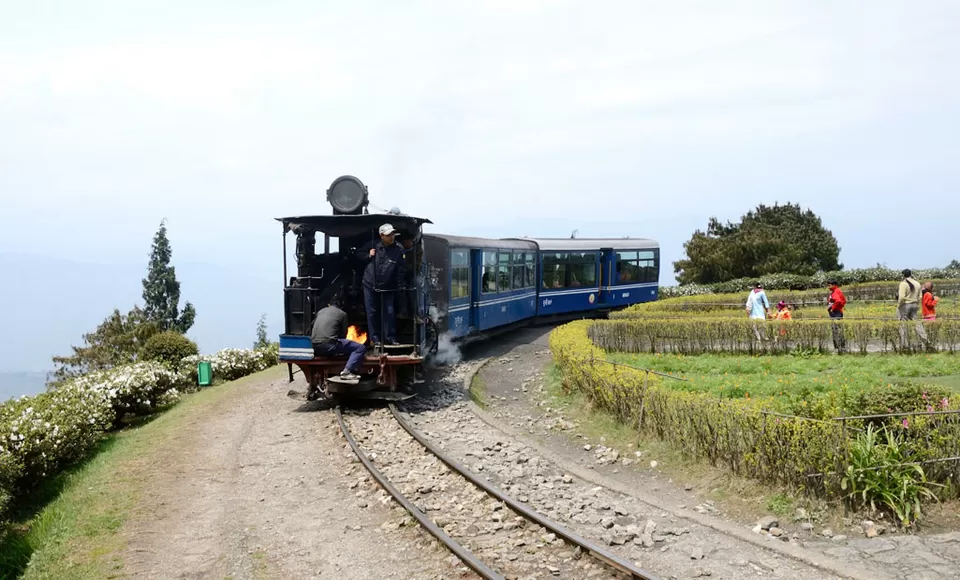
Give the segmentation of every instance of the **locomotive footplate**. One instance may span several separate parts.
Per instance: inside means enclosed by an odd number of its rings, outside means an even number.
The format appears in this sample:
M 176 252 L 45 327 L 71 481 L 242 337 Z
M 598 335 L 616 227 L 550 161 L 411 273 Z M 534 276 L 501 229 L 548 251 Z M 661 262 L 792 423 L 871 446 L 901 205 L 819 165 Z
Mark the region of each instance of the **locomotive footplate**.
M 398 372 L 406 368 L 416 382 L 416 367 L 422 364 L 424 358 L 412 354 L 398 355 L 369 353 L 364 358 L 359 380 L 342 380 L 339 376 L 346 362 L 345 358 L 316 357 L 310 360 L 280 360 L 297 365 L 301 370 L 309 386 L 308 398 L 316 398 L 322 390 L 328 393 L 351 397 L 392 399 L 396 391 L 399 381 Z

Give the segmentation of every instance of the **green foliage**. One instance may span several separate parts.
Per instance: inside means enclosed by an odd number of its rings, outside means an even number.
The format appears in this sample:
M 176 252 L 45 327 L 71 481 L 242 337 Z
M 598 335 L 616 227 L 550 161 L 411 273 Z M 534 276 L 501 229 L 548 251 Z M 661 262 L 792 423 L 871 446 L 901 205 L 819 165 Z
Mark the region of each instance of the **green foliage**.
M 739 314 L 743 313 L 748 289 L 718 293 L 708 293 L 683 296 L 667 296 L 661 293 L 658 300 L 633 305 L 622 311 L 610 314 L 612 318 L 631 317 L 645 313 L 659 313 L 693 311 L 701 314 L 708 311 L 735 311 Z M 765 284 L 765 292 L 772 306 L 782 299 L 795 309 L 802 308 L 806 310 L 813 308 L 819 309 L 821 313 L 825 312 L 829 291 L 825 286 L 801 290 L 768 288 Z M 848 306 L 854 306 L 855 301 L 874 301 L 883 300 L 892 301 L 896 299 L 899 280 L 886 282 L 869 282 L 853 284 L 841 288 L 848 301 Z M 939 297 L 952 297 L 960 295 L 960 279 L 927 279 L 934 284 L 934 294 Z M 895 302 L 877 306 L 891 316 L 895 310 Z M 938 304 L 938 312 L 942 311 Z
M 138 355 L 150 337 L 157 333 L 159 329 L 156 323 L 149 321 L 144 311 L 135 306 L 126 316 L 116 310 L 100 324 L 94 332 L 85 334 L 83 338 L 85 345 L 80 347 L 72 346 L 73 354 L 69 356 L 53 356 L 55 367 L 53 385 L 92 372 L 111 368 L 136 361 Z
M 267 335 L 266 314 L 263 314 L 259 319 L 256 330 L 257 338 L 253 346 L 254 349 L 267 348 L 270 344 Z
M 885 508 L 899 519 L 902 525 L 908 527 L 922 517 L 921 500 L 938 498 L 931 490 L 922 466 L 911 463 L 901 439 L 887 428 L 880 428 L 886 436 L 886 444 L 878 442 L 878 434 L 872 425 L 868 425 L 866 431 L 858 435 L 850 447 L 850 460 L 840 486 L 848 493 L 848 498 L 861 505 L 868 506 L 872 512 Z
M 161 330 L 174 330 L 182 334 L 187 332 L 193 325 L 196 312 L 191 302 L 186 302 L 183 311 L 179 312 L 180 285 L 176 278 L 174 266 L 170 266 L 172 250 L 166 234 L 165 221 L 162 221 L 154 239 L 148 267 L 147 277 L 142 280 L 143 287 L 144 311 L 148 319 L 157 323 Z
M 767 501 L 766 506 L 767 510 L 782 517 L 786 517 L 794 512 L 794 500 L 791 496 L 781 492 L 773 495 Z
M 846 351 L 865 354 L 869 351 L 889 353 L 911 353 L 933 351 L 960 352 L 960 320 L 948 319 L 929 321 L 902 322 L 893 320 L 855 319 L 835 321 L 827 319 L 800 319 L 788 321 L 760 320 L 726 317 L 695 318 L 695 317 L 665 319 L 653 318 L 616 319 L 599 322 L 590 328 L 590 336 L 599 347 L 610 351 L 676 353 L 689 355 L 712 353 L 763 354 L 790 354 L 796 351 L 825 353 L 834 352 L 833 332 L 843 333 Z
M 169 330 L 155 334 L 148 339 L 141 352 L 141 359 L 162 362 L 172 366 L 178 365 L 182 359 L 200 353 L 196 343 L 176 331 Z
M 673 263 L 679 283 L 711 284 L 739 278 L 781 273 L 809 276 L 819 271 L 843 269 L 838 260 L 840 250 L 836 239 L 830 231 L 824 228 L 819 217 L 809 210 L 803 211 L 800 206 L 789 203 L 785 205 L 766 206 L 762 204 L 742 216 L 740 223 L 721 224 L 716 218 L 710 218 L 706 233 L 697 230 L 684 246 L 687 258 Z
M 607 355 L 614 361 L 685 378 L 685 382 L 669 381 L 666 386 L 672 389 L 708 394 L 717 399 L 749 397 L 769 410 L 817 419 L 828 419 L 841 416 L 949 409 L 951 399 L 957 400 L 957 392 L 935 383 L 936 378 L 957 374 L 957 357 L 949 354 L 917 355 L 873 355 L 850 357 L 816 354 L 796 357 L 711 354 L 692 356 L 665 354 L 614 354 Z
M 637 368 L 608 364 L 605 352 L 595 346 L 588 336 L 591 327 L 602 323 L 580 320 L 555 329 L 550 336 L 550 344 L 565 390 L 579 390 L 595 405 L 649 435 L 668 442 L 684 455 L 722 465 L 734 473 L 828 497 L 840 494 L 852 437 L 869 426 L 863 419 L 821 420 L 771 414 L 773 397 L 753 397 L 748 391 L 731 389 L 722 395 L 698 390 L 695 382 L 681 382 L 648 374 Z M 883 425 L 900 425 L 904 432 L 901 455 L 914 461 L 960 455 L 960 414 L 942 414 L 879 420 Z M 852 416 L 857 400 L 853 393 L 823 376 L 820 398 L 811 400 L 822 408 L 811 414 L 824 417 L 839 407 Z M 933 482 L 958 481 L 960 468 L 954 461 L 930 464 L 926 476 Z M 759 365 L 792 361 L 803 365 L 803 360 L 790 357 L 766 357 Z M 877 361 L 892 361 L 886 370 L 894 369 L 902 357 L 876 356 Z M 957 410 L 956 396 L 952 402 L 942 400 L 938 409 Z M 723 358 L 715 355 L 705 357 L 705 369 Z M 666 359 L 693 361 L 690 357 L 662 356 Z M 812 364 L 825 364 L 826 356 L 813 358 Z M 745 357 L 726 357 L 733 365 Z M 712 371 L 714 375 L 724 372 L 722 365 Z M 913 357 L 921 361 L 930 358 L 925 355 Z M 897 389 L 899 385 L 889 384 L 885 389 Z M 798 384 L 798 395 L 805 385 Z M 810 387 L 808 394 L 819 391 Z
M 170 406 L 179 400 L 182 390 L 196 384 L 196 364 L 200 357 L 195 354 L 187 357 L 172 369 L 156 361 L 119 365 L 65 380 L 43 393 L 11 400 L 0 404 L 0 531 L 4 522 L 4 507 L 11 498 L 19 499 L 24 489 L 31 489 L 88 456 L 107 432 L 122 426 L 124 417 L 151 415 Z M 233 380 L 278 364 L 278 345 L 274 343 L 265 348 L 256 350 L 225 349 L 208 358 L 221 379 Z M 168 332 L 152 343 L 157 352 L 170 356 L 189 348 L 196 352 L 196 346 L 184 337 Z
M 829 280 L 835 279 L 844 289 L 845 294 L 850 285 L 877 282 L 898 282 L 902 279 L 901 270 L 879 266 L 872 268 L 819 272 L 808 276 L 786 273 L 775 273 L 752 277 L 738 278 L 712 284 L 683 283 L 679 286 L 663 286 L 658 289 L 659 298 L 739 292 L 752 288 L 753 284 L 759 280 L 768 292 L 773 289 L 788 290 L 823 289 Z M 913 273 L 915 278 L 922 281 L 931 280 L 960 280 L 960 267 L 952 263 L 947 268 L 915 269 Z M 935 291 L 940 294 L 938 287 Z

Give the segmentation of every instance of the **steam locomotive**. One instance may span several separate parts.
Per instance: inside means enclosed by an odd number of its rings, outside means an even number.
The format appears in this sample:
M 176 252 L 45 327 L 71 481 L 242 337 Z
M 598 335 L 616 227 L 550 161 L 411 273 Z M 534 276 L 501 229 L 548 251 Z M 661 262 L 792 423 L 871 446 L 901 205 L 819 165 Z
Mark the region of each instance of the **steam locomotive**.
M 405 397 L 396 387 L 418 381 L 425 359 L 435 352 L 442 335 L 463 343 L 537 321 L 592 316 L 657 298 L 660 260 L 658 242 L 641 238 L 518 238 L 492 239 L 423 233 L 430 220 L 393 211 L 369 214 L 369 190 L 358 178 L 346 174 L 333 181 L 326 193 L 333 214 L 275 218 L 283 225 L 283 250 L 285 331 L 280 336 L 280 361 L 300 367 L 309 385 L 308 398 L 317 398 L 322 384 L 327 394 L 394 400 Z M 345 386 L 334 379 L 344 365 L 344 358 L 316 357 L 309 337 L 315 314 L 336 296 L 351 322 L 347 338 L 365 344 L 370 342 L 361 284 L 364 266 L 359 249 L 378 239 L 378 227 L 390 222 L 405 247 L 402 282 L 398 290 L 378 292 L 377 299 L 395 301 L 397 345 L 369 345 L 359 384 Z M 288 277 L 288 233 L 295 236 L 296 275 Z

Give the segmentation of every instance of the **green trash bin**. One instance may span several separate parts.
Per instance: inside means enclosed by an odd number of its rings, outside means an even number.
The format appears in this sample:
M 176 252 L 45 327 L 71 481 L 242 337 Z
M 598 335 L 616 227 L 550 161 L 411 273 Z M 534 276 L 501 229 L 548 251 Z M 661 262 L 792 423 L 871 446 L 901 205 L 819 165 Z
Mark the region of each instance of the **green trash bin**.
M 200 386 L 209 386 L 212 382 L 212 368 L 210 362 L 203 361 L 198 363 L 198 382 Z

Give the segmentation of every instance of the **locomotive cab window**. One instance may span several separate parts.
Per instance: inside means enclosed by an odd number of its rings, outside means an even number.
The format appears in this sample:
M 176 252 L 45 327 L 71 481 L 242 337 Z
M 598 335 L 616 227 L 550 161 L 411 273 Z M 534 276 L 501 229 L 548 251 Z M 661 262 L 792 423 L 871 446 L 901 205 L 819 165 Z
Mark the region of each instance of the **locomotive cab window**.
M 450 294 L 451 299 L 456 299 L 468 297 L 470 293 L 470 279 L 469 252 L 466 250 L 452 250 L 450 258 L 451 277 Z
M 653 282 L 658 281 L 658 252 L 650 250 L 634 251 L 617 252 L 616 272 L 614 279 L 617 285 Z

